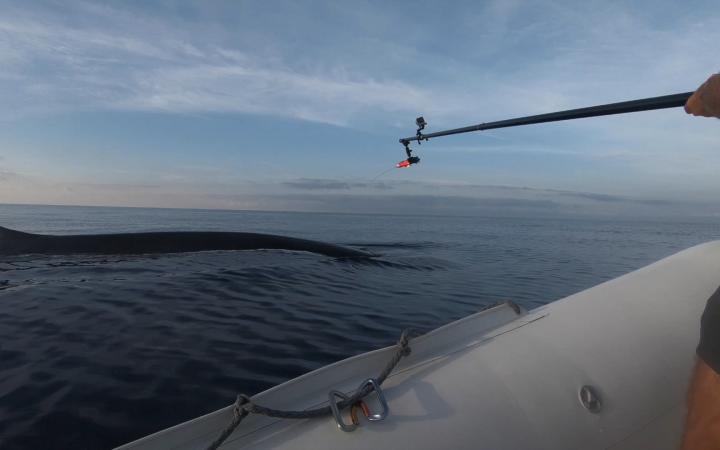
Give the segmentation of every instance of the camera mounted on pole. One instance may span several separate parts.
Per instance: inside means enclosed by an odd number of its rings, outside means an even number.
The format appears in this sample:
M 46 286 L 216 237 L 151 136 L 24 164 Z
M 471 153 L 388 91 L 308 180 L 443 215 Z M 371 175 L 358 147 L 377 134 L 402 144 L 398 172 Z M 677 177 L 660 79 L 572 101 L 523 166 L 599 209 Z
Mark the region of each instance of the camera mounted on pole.
M 408 158 L 396 164 L 396 168 L 407 168 L 414 164 L 420 163 L 420 158 L 412 155 L 412 150 L 410 147 L 410 140 L 406 139 L 401 139 L 400 142 L 404 147 Z M 426 127 L 427 123 L 424 118 L 421 116 L 416 118 L 416 122 L 417 128 L 415 140 L 417 140 L 419 146 L 422 140 L 428 140 L 422 135 L 422 130 Z

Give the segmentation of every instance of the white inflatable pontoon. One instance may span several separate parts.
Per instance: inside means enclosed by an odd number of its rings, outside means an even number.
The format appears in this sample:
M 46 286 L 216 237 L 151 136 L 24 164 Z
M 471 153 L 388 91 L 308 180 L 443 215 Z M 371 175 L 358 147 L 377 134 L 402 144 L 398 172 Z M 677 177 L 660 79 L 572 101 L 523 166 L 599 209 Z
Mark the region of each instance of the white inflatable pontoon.
M 629 449 L 677 449 L 681 438 L 687 392 L 699 337 L 700 317 L 707 300 L 720 284 L 720 240 L 691 248 L 639 270 L 529 312 L 518 311 L 509 304 L 497 306 L 444 326 L 411 341 L 412 354 L 402 360 L 382 386 L 390 414 L 383 421 L 367 422 L 363 416 L 355 432 L 341 432 L 333 416 L 316 419 L 284 420 L 250 414 L 224 443 L 221 449 L 446 449 Z M 351 394 L 363 381 L 378 374 L 397 349 L 390 347 L 349 358 L 282 384 L 254 396 L 253 402 L 277 409 L 309 409 L 328 404 L 328 392 L 335 389 Z M 175 449 L 205 449 L 233 419 L 232 406 L 119 447 L 126 450 Z M 379 408 L 378 401 L 368 401 L 372 410 Z

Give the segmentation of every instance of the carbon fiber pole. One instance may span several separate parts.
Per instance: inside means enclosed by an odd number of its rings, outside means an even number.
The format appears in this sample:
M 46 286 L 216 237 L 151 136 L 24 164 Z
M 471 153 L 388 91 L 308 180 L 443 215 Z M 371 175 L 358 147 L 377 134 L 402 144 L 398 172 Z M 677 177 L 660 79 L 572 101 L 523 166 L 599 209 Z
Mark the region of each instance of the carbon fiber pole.
M 438 137 L 477 131 L 517 126 L 584 118 L 670 108 L 679 107 L 684 105 L 693 92 L 687 92 L 676 94 L 649 98 L 595 106 L 523 117 L 485 123 L 464 127 L 404 138 L 398 140 L 404 144 L 410 142 Z

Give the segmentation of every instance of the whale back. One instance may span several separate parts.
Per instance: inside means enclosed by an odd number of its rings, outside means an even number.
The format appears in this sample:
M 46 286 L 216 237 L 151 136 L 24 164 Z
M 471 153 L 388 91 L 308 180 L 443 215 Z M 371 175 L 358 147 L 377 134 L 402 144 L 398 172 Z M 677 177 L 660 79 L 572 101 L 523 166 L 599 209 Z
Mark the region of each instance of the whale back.
M 27 244 L 32 242 L 32 239 L 35 235 L 28 233 L 21 232 L 10 229 L 4 227 L 0 227 L 0 255 L 22 253 Z
M 0 241 L 22 238 L 28 238 L 32 236 L 32 234 L 18 231 L 7 228 L 0 226 Z
M 280 249 L 311 252 L 333 257 L 356 257 L 366 258 L 374 255 L 356 249 L 320 242 L 281 236 L 252 233 L 228 232 L 159 232 L 75 235 L 51 235 L 27 233 L 0 227 L 0 255 L 23 254 L 75 254 L 82 253 L 105 254 L 125 254 L 170 253 L 222 250 L 239 250 Z

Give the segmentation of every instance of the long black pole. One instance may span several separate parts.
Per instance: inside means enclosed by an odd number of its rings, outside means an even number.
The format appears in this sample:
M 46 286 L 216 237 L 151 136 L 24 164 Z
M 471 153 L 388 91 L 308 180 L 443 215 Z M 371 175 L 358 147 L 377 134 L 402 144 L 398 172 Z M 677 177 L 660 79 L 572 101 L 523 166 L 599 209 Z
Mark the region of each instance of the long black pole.
M 643 111 L 679 107 L 684 105 L 693 92 L 686 92 L 677 94 L 656 97 L 595 106 L 523 117 L 480 124 L 399 139 L 402 144 L 410 142 L 444 136 L 484 130 L 566 120 Z

